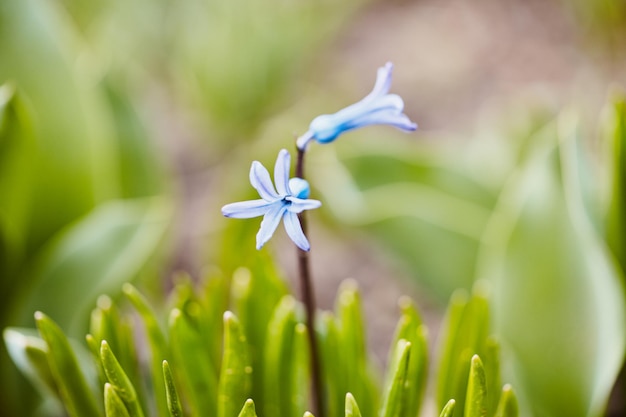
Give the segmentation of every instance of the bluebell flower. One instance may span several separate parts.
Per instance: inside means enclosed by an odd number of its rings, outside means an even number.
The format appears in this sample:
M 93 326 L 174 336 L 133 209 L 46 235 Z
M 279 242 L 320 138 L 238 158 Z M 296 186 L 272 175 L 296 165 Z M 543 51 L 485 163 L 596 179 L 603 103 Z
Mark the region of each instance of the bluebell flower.
M 253 162 L 250 171 L 250 182 L 260 195 L 261 199 L 233 203 L 225 205 L 222 209 L 223 216 L 235 218 L 250 218 L 263 216 L 260 229 L 256 236 L 256 248 L 259 249 L 271 238 L 282 218 L 287 233 L 294 243 L 301 249 L 305 251 L 310 250 L 310 245 L 302 229 L 298 216 L 303 211 L 317 208 L 321 206 L 321 201 L 309 199 L 310 187 L 306 180 L 299 178 L 289 178 L 290 162 L 290 153 L 284 149 L 279 152 L 275 165 L 274 173 L 275 189 L 268 171 L 258 160 Z
M 383 67 L 379 68 L 375 85 L 370 94 L 360 101 L 330 115 L 321 115 L 315 118 L 311 123 L 308 131 L 297 139 L 297 148 L 304 151 L 311 140 L 315 140 L 320 143 L 328 143 L 333 141 L 341 134 L 347 131 L 365 126 L 379 124 L 390 125 L 403 130 L 410 131 L 417 129 L 417 125 L 413 122 L 403 113 L 404 103 L 400 96 L 393 94 L 388 94 L 391 85 L 393 64 L 389 62 Z

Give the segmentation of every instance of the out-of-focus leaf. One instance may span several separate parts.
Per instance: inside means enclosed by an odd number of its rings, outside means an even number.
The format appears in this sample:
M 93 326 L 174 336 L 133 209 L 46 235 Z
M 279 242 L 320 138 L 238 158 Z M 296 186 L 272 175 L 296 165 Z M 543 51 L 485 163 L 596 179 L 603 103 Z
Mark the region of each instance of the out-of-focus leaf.
M 48 362 L 48 347 L 45 341 L 40 338 L 34 329 L 18 328 L 6 328 L 3 332 L 4 340 L 10 357 L 19 369 L 37 389 L 43 398 L 50 399 L 58 415 L 62 409 L 62 405 L 58 397 L 58 388 Z
M 230 280 L 225 275 L 212 273 L 207 273 L 203 278 L 202 287 L 202 293 L 199 301 L 205 313 L 201 316 L 205 319 L 198 322 L 200 333 L 205 339 L 205 344 L 210 347 L 208 354 L 211 359 L 214 369 L 220 369 L 223 342 L 223 314 L 228 308 Z
M 9 306 L 10 297 L 13 293 L 12 288 L 21 282 L 15 277 L 20 264 L 27 255 L 25 248 L 30 227 L 28 218 L 29 206 L 32 190 L 31 183 L 34 172 L 32 168 L 32 155 L 37 150 L 31 120 L 31 111 L 23 101 L 13 84 L 0 85 L 0 191 L 5 197 L 0 204 L 0 269 L 3 279 L 0 279 L 0 321 L 4 310 Z
M 311 387 L 310 381 L 311 367 L 308 339 L 308 330 L 303 323 L 298 323 L 294 329 L 293 343 L 291 363 L 291 375 L 288 383 L 291 388 L 291 410 L 290 415 L 296 416 L 304 413 L 309 408 Z
M 244 404 L 244 405 L 241 411 L 238 416 L 239 417 L 257 417 L 255 408 L 254 401 L 250 399 L 248 399 Z
M 33 267 L 32 275 L 38 279 L 38 288 L 23 305 L 21 309 L 24 315 L 37 309 L 44 310 L 57 317 L 61 323 L 65 323 L 70 333 L 77 332 L 77 327 L 85 323 L 80 322 L 81 317 L 99 293 L 116 291 L 122 283 L 135 277 L 159 245 L 169 224 L 171 208 L 167 201 L 158 198 L 136 200 L 114 201 L 102 204 L 88 215 L 69 227 L 49 243 Z
M 240 409 L 243 405 L 249 396 L 251 388 L 251 381 L 252 367 L 249 349 L 243 330 L 239 321 L 231 311 L 224 314 L 224 350 L 218 385 L 218 394 L 217 417 L 231 417 L 239 413 Z
M 338 326 L 335 318 L 331 312 L 323 312 L 318 316 L 317 325 L 317 335 L 320 348 L 320 357 L 322 369 L 322 375 L 324 383 L 327 412 L 329 417 L 341 417 L 345 412 L 345 405 L 344 388 L 347 380 L 346 373 L 344 368 L 345 362 L 340 356 L 341 351 L 340 347 Z
M 577 21 L 576 25 L 581 31 L 584 36 L 581 37 L 588 42 L 596 55 L 599 50 L 603 50 L 614 59 L 623 51 L 625 43 L 626 27 L 626 6 L 623 2 L 612 0 L 568 0 L 565 4 L 572 8 Z
M 345 417 L 361 417 L 361 413 L 359 409 L 358 405 L 355 399 L 351 393 L 347 393 L 346 395 L 345 402 Z
M 169 409 L 167 403 L 167 397 L 165 383 L 162 377 L 162 361 L 170 358 L 167 340 L 161 328 L 154 312 L 145 298 L 135 287 L 128 283 L 123 285 L 123 293 L 131 302 L 139 314 L 146 329 L 147 337 L 150 350 L 150 377 L 152 392 L 156 402 L 156 408 L 159 415 L 167 415 Z M 151 414 L 148 410 L 147 414 Z
M 606 240 L 622 267 L 622 270 L 626 270 L 626 101 L 625 97 L 618 97 L 610 107 L 610 117 L 605 127 L 604 138 L 609 148 L 612 161 L 610 165 L 611 185 L 611 193 L 607 216 L 606 231 Z
M 231 301 L 233 310 L 239 318 L 249 344 L 252 348 L 251 355 L 252 366 L 255 371 L 252 376 L 252 388 L 251 397 L 262 403 L 264 396 L 263 389 L 264 373 L 266 368 L 262 366 L 265 356 L 268 325 L 280 300 L 287 292 L 284 282 L 280 278 L 278 274 L 272 271 L 273 265 L 266 266 L 260 262 L 253 272 L 246 268 L 238 268 L 233 274 L 231 286 Z M 300 410 L 297 415 L 301 414 L 304 410 Z
M 276 307 L 272 318 L 267 328 L 264 367 L 264 387 L 276 387 L 276 389 L 270 389 L 264 392 L 264 415 L 271 415 L 277 417 L 289 417 L 288 412 L 291 408 L 291 394 L 292 386 L 287 382 L 290 381 L 292 361 L 285 359 L 290 357 L 293 351 L 294 330 L 297 322 L 295 316 L 296 303 L 293 297 L 289 295 L 284 297 Z
M 405 386 L 411 349 L 411 343 L 402 339 L 395 344 L 392 360 L 389 366 L 384 389 L 384 397 L 382 407 L 380 414 L 381 417 L 408 417 L 406 405 L 406 391 Z
M 168 63 L 172 66 L 181 90 L 195 103 L 207 109 L 214 129 L 220 132 L 214 139 L 222 138 L 231 148 L 234 141 L 241 141 L 251 136 L 259 126 L 281 103 L 287 88 L 302 71 L 311 57 L 310 53 L 340 27 L 342 20 L 361 2 L 351 0 L 339 4 L 329 1 L 301 1 L 287 6 L 279 1 L 273 0 L 262 3 L 249 0 L 234 0 L 226 2 L 189 1 L 177 9 L 175 47 Z M 245 33 L 256 33 L 250 37 Z M 231 54 L 236 49 L 238 54 Z
M 170 332 L 170 338 L 173 342 L 171 347 L 176 373 L 179 377 L 182 395 L 187 399 L 190 412 L 194 415 L 215 415 L 217 411 L 217 396 L 218 374 L 212 363 L 202 336 L 194 326 L 191 319 L 179 309 L 173 309 L 170 314 L 169 324 Z M 213 329 L 214 333 L 220 329 Z
M 454 413 L 455 403 L 455 399 L 450 399 L 443 408 L 441 414 L 440 412 L 440 417 L 452 417 Z
M 334 354 L 341 356 L 343 363 L 344 381 L 345 385 L 340 388 L 342 395 L 347 392 L 351 393 L 358 399 L 361 411 L 365 414 L 375 413 L 378 407 L 378 391 L 371 378 L 366 346 L 365 329 L 360 296 L 356 282 L 352 280 L 346 280 L 341 285 L 338 291 L 335 308 L 338 324 L 340 351 Z
M 418 416 L 422 400 L 426 387 L 428 364 L 428 354 L 427 329 L 422 323 L 421 319 L 412 301 L 407 297 L 403 297 L 399 303 L 402 314 L 396 328 L 395 335 L 393 339 L 392 346 L 396 345 L 398 341 L 403 339 L 411 343 L 411 352 L 407 372 L 407 379 L 404 385 L 406 406 L 406 416 Z M 388 363 L 391 363 L 391 357 Z
M 48 363 L 64 405 L 69 415 L 73 417 L 92 416 L 96 417 L 102 415 L 95 398 L 88 385 L 77 358 L 66 337 L 57 324 L 41 312 L 37 312 L 35 316 L 37 327 L 48 348 Z
M 105 413 L 106 417 L 131 417 L 124 403 L 119 395 L 117 390 L 110 384 L 106 383 L 104 387 L 104 397 Z
M 378 139 L 379 146 L 342 148 L 341 159 L 330 150 L 318 157 L 314 155 L 309 164 L 323 165 L 323 169 L 317 169 L 311 177 L 312 184 L 322 191 L 324 204 L 341 223 L 364 228 L 382 238 L 389 252 L 404 259 L 412 272 L 437 295 L 445 299 L 457 288 L 470 288 L 473 280 L 472 274 L 481 237 L 496 198 L 495 192 L 472 177 L 471 173 L 454 159 L 431 153 L 420 152 L 418 148 L 392 144 L 392 140 L 386 141 Z M 456 262 L 448 262 L 451 256 Z
M 179 398 L 171 371 L 169 365 L 167 361 L 163 361 L 163 372 L 166 390 L 167 403 L 170 417 L 183 417 L 183 413 L 181 403 Z
M 552 125 L 543 133 L 547 139 L 535 149 L 534 156 L 508 184 L 501 197 L 484 240 L 484 250 L 479 274 L 492 280 L 494 284 L 493 302 L 496 332 L 502 345 L 503 355 L 512 368 L 511 381 L 523 399 L 530 399 L 526 405 L 531 412 L 545 416 L 596 417 L 602 412 L 622 361 L 624 352 L 624 299 L 621 278 L 609 253 L 590 218 L 585 202 L 587 189 L 580 180 L 591 178 L 591 173 L 584 172 L 575 131 L 570 119 L 562 119 L 559 132 L 560 142 L 556 143 L 557 130 Z
M 464 417 L 487 417 L 488 413 L 487 392 L 487 383 L 483 365 L 478 355 L 474 355 L 471 360 L 471 364 L 470 369 L 467 387 L 467 391 L 465 404 Z
M 78 36 L 57 2 L 41 2 L 34 0 L 7 0 L 0 3 L 0 19 L 3 23 L 0 30 L 0 83 L 11 79 L 28 100 L 36 121 L 34 130 L 37 146 L 28 156 L 34 174 L 29 184 L 31 191 L 27 247 L 29 251 L 36 250 L 52 235 L 69 222 L 86 213 L 101 201 L 119 196 L 115 149 L 112 140 L 111 119 L 95 85 L 93 66 L 77 64 L 77 58 L 82 51 Z
M 105 295 L 102 295 L 97 298 L 96 308 L 92 310 L 90 317 L 90 333 L 87 337 L 87 343 L 101 369 L 102 385 L 106 382 L 106 376 L 100 358 L 102 341 L 106 341 L 111 350 L 116 352 L 116 358 L 125 372 L 138 390 L 138 396 L 142 397 L 138 383 L 141 379 L 139 375 L 139 367 L 135 343 L 133 339 L 134 333 L 133 327 L 128 316 L 121 314 L 119 310 L 111 298 Z
M 511 386 L 507 384 L 503 387 L 502 392 L 498 406 L 496 411 L 494 415 L 496 417 L 518 417 L 519 413 L 517 400 L 513 390 Z
M 153 196 L 162 194 L 165 187 L 165 180 L 161 162 L 146 131 L 128 98 L 113 81 L 107 79 L 103 84 L 103 89 L 111 109 L 115 132 L 119 149 L 120 191 L 120 196 L 124 198 L 133 198 Z
M 103 339 L 101 346 L 100 352 L 102 364 L 107 377 L 108 381 L 125 405 L 130 417 L 143 417 L 144 415 L 135 388 L 111 350 L 107 342 Z
M 489 369 L 497 369 L 498 358 L 488 357 L 488 348 L 489 313 L 488 302 L 483 287 L 484 283 L 479 281 L 475 286 L 472 296 L 468 297 L 464 290 L 454 293 L 450 300 L 441 338 L 441 354 L 438 373 L 436 397 L 438 406 L 442 407 L 452 397 L 455 401 L 458 409 L 464 410 L 467 390 L 468 377 L 472 355 L 477 354 L 484 358 L 485 363 L 489 363 Z

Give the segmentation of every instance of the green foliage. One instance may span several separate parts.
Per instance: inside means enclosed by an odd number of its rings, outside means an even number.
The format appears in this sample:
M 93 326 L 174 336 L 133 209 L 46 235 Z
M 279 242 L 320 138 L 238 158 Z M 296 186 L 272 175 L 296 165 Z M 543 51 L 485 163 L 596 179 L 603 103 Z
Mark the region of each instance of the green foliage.
M 47 361 L 61 399 L 70 417 L 76 417 L 88 415 L 95 416 L 101 414 L 94 393 L 91 391 L 77 358 L 66 337 L 56 323 L 43 313 L 37 312 L 35 318 L 39 332 L 47 347 Z
M 478 174 L 474 167 L 459 163 L 465 153 L 474 152 L 467 149 L 459 150 L 458 154 L 441 149 L 412 146 L 405 138 L 375 137 L 365 130 L 357 147 L 338 141 L 336 146 L 340 162 L 336 156 L 325 156 L 324 169 L 312 172 L 310 178 L 312 185 L 323 191 L 323 202 L 343 228 L 348 225 L 363 228 L 382 240 L 381 248 L 406 262 L 409 272 L 413 274 L 437 296 L 444 301 L 456 288 L 471 288 L 481 237 L 497 197 L 498 188 Z M 318 154 L 311 154 L 313 162 Z
M 605 139 L 610 163 L 608 164 L 611 187 L 606 220 L 606 240 L 616 258 L 622 266 L 626 265 L 626 218 L 624 214 L 626 210 L 626 99 L 622 94 L 614 98 L 614 104 L 607 109 L 607 120 L 604 127 L 603 135 Z
M 179 277 L 171 297 L 167 324 L 137 289 L 127 283 L 123 289 L 126 301 L 119 306 L 106 296 L 101 297 L 91 315 L 90 332 L 86 339 L 89 355 L 81 345 L 73 346 L 53 320 L 37 312 L 39 337 L 27 330 L 14 328 L 5 331 L 5 339 L 15 363 L 36 385 L 41 395 L 57 407 L 45 407 L 44 414 L 59 415 L 61 405 L 70 416 L 195 416 L 215 414 L 223 417 L 284 416 L 312 415 L 306 411 L 310 404 L 310 363 L 307 328 L 304 323 L 302 306 L 290 295 L 286 294 L 276 301 L 271 315 L 249 314 L 259 301 L 252 296 L 241 297 L 243 281 L 255 281 L 254 285 L 279 288 L 277 275 L 253 274 L 239 269 L 231 280 L 215 275 L 195 287 L 186 276 Z M 334 312 L 324 312 L 319 315 L 317 334 L 322 355 L 325 415 L 341 417 L 378 414 L 382 417 L 415 417 L 419 414 L 427 382 L 426 373 L 428 368 L 427 331 L 413 303 L 405 297 L 400 302 L 400 317 L 392 343 L 388 368 L 383 379 L 374 372 L 367 355 L 364 321 L 358 290 L 354 281 L 348 281 L 340 287 Z M 464 373 L 465 379 L 455 382 L 458 389 L 464 391 L 466 417 L 483 417 L 474 409 L 486 409 L 492 389 L 499 390 L 489 378 L 499 381 L 498 371 L 489 371 L 475 355 L 470 369 L 462 366 L 453 375 Z M 473 340 L 476 347 L 484 337 L 487 312 L 474 307 L 472 328 L 446 328 L 445 334 L 463 333 L 464 341 Z M 516 417 L 511 412 L 515 404 L 510 387 L 506 387 L 498 411 L 501 417 Z M 263 346 L 254 345 L 250 336 L 259 328 L 264 329 Z M 141 323 L 143 330 L 130 332 L 129 320 Z M 450 415 L 453 406 L 446 405 L 442 415 Z M 476 295 L 472 305 L 480 305 L 482 299 Z M 212 355 L 215 351 L 220 352 L 215 363 Z M 210 301 L 230 299 L 226 304 Z M 138 371 L 143 360 L 147 369 Z M 485 350 L 484 356 L 498 353 Z M 449 351 L 458 352 L 460 348 L 456 346 Z M 491 356 L 488 363 L 498 363 Z M 253 359 L 260 351 L 263 356 Z M 496 416 L 491 410 L 487 417 Z
M 578 129 L 571 114 L 564 113 L 558 121 L 547 125 L 540 131 L 529 157 L 505 187 L 485 236 L 480 275 L 494 282 L 494 321 L 496 333 L 503 344 L 505 357 L 513 372 L 511 379 L 534 413 L 550 416 L 598 416 L 602 413 L 623 359 L 625 342 L 624 297 L 621 273 L 605 243 L 598 224 L 598 188 L 594 186 L 592 173 L 583 151 Z
M 485 337 L 488 327 L 477 326 L 487 305 L 486 293 L 466 307 L 468 295 L 454 294 L 447 317 L 454 334 L 444 335 L 443 356 L 451 360 L 441 364 L 436 396 L 439 408 L 450 398 L 457 400 L 456 413 L 465 408 L 463 385 L 474 353 L 483 358 L 487 380 L 495 384 L 488 392 L 497 393 L 499 364 L 490 362 L 501 348 L 506 378 L 514 383 L 524 407 L 544 416 L 598 416 L 604 409 L 622 363 L 626 336 L 623 272 L 626 263 L 624 215 L 626 205 L 624 133 L 626 114 L 623 95 L 617 95 L 609 105 L 598 146 L 586 126 L 580 126 L 571 110 L 558 115 L 542 113 L 528 117 L 521 126 L 495 139 L 487 135 L 455 144 L 451 149 L 409 145 L 405 142 L 362 137 L 358 147 L 336 143 L 337 155 L 323 155 L 325 167 L 311 176 L 312 185 L 329 192 L 324 195 L 325 206 L 343 223 L 369 230 L 385 242 L 380 246 L 405 260 L 410 274 L 444 298 L 457 287 L 467 291 L 477 282 L 487 282 L 493 307 L 492 331 L 502 345 L 492 343 Z M 488 397 L 488 412 L 496 412 L 498 394 Z M 471 329 L 472 336 L 465 336 L 463 329 Z M 452 339 L 466 340 L 460 345 Z
M 490 324 L 489 307 L 485 289 L 486 283 L 476 284 L 471 297 L 463 289 L 453 295 L 448 306 L 446 321 L 440 347 L 441 354 L 439 363 L 436 395 L 438 405 L 445 408 L 446 402 L 452 397 L 455 401 L 456 410 L 463 410 L 465 416 L 484 415 L 493 416 L 498 405 L 500 385 L 499 350 L 494 338 L 490 336 L 489 329 Z
M 121 87 L 119 78 L 108 76 L 89 53 L 80 34 L 59 2 L 8 0 L 0 5 L 0 173 L 0 327 L 32 325 L 32 312 L 39 310 L 53 316 L 61 328 L 74 337 L 83 333 L 85 324 L 84 317 L 99 294 L 117 291 L 120 286 L 161 261 L 154 257 L 159 250 L 172 216 L 172 206 L 166 191 L 161 165 L 141 121 L 133 109 L 128 91 Z M 15 372 L 3 344 L 0 348 L 0 381 L 6 392 L 0 398 L 0 408 L 7 414 L 27 415 L 33 411 L 33 394 Z

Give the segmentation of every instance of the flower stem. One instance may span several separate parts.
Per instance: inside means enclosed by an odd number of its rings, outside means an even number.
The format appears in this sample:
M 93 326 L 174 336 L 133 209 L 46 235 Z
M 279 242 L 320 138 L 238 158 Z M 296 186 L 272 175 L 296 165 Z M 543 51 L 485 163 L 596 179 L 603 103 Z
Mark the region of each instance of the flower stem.
M 323 402 L 321 372 L 321 365 L 315 329 L 315 317 L 316 307 L 314 291 L 312 286 L 308 251 L 304 251 L 298 248 L 298 269 L 303 302 L 305 306 L 306 314 L 306 323 L 308 330 L 308 339 L 311 363 L 312 390 L 313 414 L 317 417 L 325 417 Z M 304 179 L 304 151 L 298 148 L 296 168 L 295 176 Z M 307 234 L 306 222 L 303 212 L 298 215 L 304 233 Z

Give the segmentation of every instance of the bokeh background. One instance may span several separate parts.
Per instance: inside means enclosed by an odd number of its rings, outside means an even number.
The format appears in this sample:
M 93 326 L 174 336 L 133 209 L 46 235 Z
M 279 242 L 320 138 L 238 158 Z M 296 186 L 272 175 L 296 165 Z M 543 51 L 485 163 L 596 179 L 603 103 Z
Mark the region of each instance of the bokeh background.
M 610 254 L 603 243 L 610 203 L 614 198 L 609 146 L 605 138 L 608 102 L 626 83 L 626 2 L 607 0 L 415 0 L 376 1 L 284 0 L 107 0 L 1 0 L 0 15 L 0 326 L 33 326 L 32 312 L 42 309 L 80 340 L 89 313 L 99 293 L 118 294 L 124 281 L 135 280 L 157 297 L 165 297 L 175 271 L 184 270 L 197 279 L 210 267 L 230 274 L 236 268 L 273 258 L 295 290 L 295 250 L 281 229 L 260 254 L 253 247 L 258 221 L 228 221 L 219 214 L 222 204 L 256 197 L 248 181 L 249 162 L 256 159 L 271 167 L 279 148 L 293 149 L 294 140 L 317 114 L 333 112 L 365 96 L 374 84 L 376 68 L 391 60 L 395 65 L 392 91 L 403 95 L 408 116 L 421 127 L 414 135 L 379 126 L 347 134 L 330 146 L 311 146 L 305 173 L 323 207 L 309 215 L 313 271 L 320 307 L 331 309 L 339 282 L 352 276 L 362 288 L 372 355 L 384 362 L 401 293 L 415 297 L 435 334 L 449 296 L 458 288 L 471 289 L 476 280 L 495 276 L 495 326 L 516 350 L 522 341 L 551 335 L 563 328 L 559 343 L 579 346 L 578 340 L 594 340 L 589 350 L 572 351 L 565 359 L 580 366 L 579 380 L 595 375 L 590 386 L 570 384 L 568 392 L 583 398 L 560 415 L 595 415 L 601 409 L 623 356 L 623 305 L 620 286 L 619 247 Z M 35 408 L 29 384 L 20 379 L 2 347 L 0 409 L 11 415 L 27 415 Z M 558 223 L 573 210 L 566 161 L 571 152 L 584 154 L 583 196 L 586 220 Z M 551 377 L 529 371 L 518 378 L 522 401 L 534 402 L 536 415 L 563 405 L 552 398 L 533 399 L 538 390 L 561 393 L 558 383 L 526 388 L 534 378 L 549 381 Z M 522 221 L 498 229 L 509 200 L 533 203 L 513 211 Z M 506 286 L 495 269 L 512 267 L 526 287 Z M 573 134 L 578 151 L 559 145 Z M 532 326 L 548 316 L 555 320 L 541 329 Z M 541 367 L 549 357 L 529 352 Z M 585 238 L 579 236 L 580 224 L 590 225 Z M 573 287 L 558 303 L 553 296 Z M 505 267 L 489 258 L 512 260 Z M 592 358 L 580 365 L 578 355 Z M 519 354 L 510 367 L 521 366 Z

